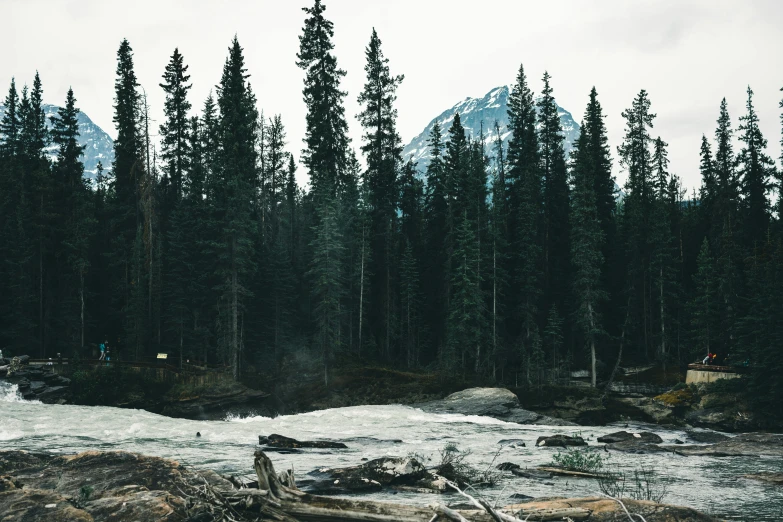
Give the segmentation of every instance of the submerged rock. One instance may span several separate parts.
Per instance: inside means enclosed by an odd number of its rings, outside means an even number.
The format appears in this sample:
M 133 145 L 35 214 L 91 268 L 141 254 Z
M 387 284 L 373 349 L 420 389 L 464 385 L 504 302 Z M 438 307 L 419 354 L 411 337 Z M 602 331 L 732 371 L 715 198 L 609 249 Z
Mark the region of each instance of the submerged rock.
M 640 442 L 636 440 L 627 440 L 609 444 L 605 447 L 609 450 L 619 451 L 627 453 L 643 454 L 668 452 L 673 451 L 667 447 L 659 445 L 656 443 Z
M 677 446 L 677 453 L 690 456 L 759 456 L 763 455 L 768 456 L 783 457 L 783 434 L 753 433 L 746 433 L 717 443 L 705 446 Z
M 523 409 L 520 405 L 518 397 L 512 392 L 504 388 L 471 388 L 449 395 L 444 399 L 418 405 L 424 411 L 435 413 L 456 413 L 467 415 L 487 416 L 508 422 L 523 424 L 534 424 L 556 426 L 572 426 L 577 424 L 571 422 L 543 415 Z
M 637 442 L 657 444 L 664 442 L 659 435 L 650 432 L 632 433 L 625 431 L 621 431 L 599 437 L 598 437 L 597 442 L 604 443 L 616 443 L 629 441 L 632 442 Z
M 294 449 L 301 448 L 319 448 L 344 449 L 348 447 L 343 443 L 331 441 L 299 441 L 295 439 L 276 434 L 272 434 L 268 436 L 259 436 L 259 445 L 265 445 L 274 448 Z
M 587 444 L 582 437 L 577 436 L 557 435 L 551 436 L 542 436 L 537 439 L 536 444 L 537 447 L 547 446 L 548 447 L 563 447 L 563 448 L 571 446 L 587 446 Z
M 783 473 L 762 472 L 755 474 L 747 474 L 741 477 L 764 482 L 765 482 L 777 485 L 783 485 Z
M 688 438 L 698 443 L 716 443 L 724 441 L 729 439 L 730 437 L 724 434 L 718 432 L 710 431 L 686 430 Z

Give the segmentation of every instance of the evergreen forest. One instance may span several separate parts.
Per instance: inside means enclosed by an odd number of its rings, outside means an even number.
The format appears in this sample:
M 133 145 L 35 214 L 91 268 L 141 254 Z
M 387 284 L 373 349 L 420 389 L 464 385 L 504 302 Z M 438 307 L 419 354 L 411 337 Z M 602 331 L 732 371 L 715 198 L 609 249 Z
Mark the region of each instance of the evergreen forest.
M 703 130 L 700 152 L 701 187 L 687 192 L 668 162 L 666 137 L 656 135 L 653 97 L 644 89 L 627 102 L 621 147 L 610 149 L 599 91 L 586 92 L 580 135 L 570 155 L 565 154 L 552 77 L 530 78 L 522 65 L 510 64 L 509 76 L 516 75 L 508 109 L 510 142 L 504 147 L 498 125 L 488 125 L 479 136 L 468 136 L 457 114 L 448 128 L 434 127 L 429 137 L 432 161 L 425 170 L 403 159 L 395 94 L 405 78 L 388 63 L 380 36 L 372 29 L 365 51 L 364 89 L 355 95 L 362 108 L 355 120 L 345 112 L 344 75 L 334 51 L 334 30 L 321 0 L 306 8 L 295 61 L 303 76 L 302 95 L 307 111 L 304 143 L 289 143 L 282 118 L 260 110 L 239 40 L 230 42 L 221 78 L 207 100 L 191 100 L 187 58 L 175 48 L 156 88 L 165 91 L 164 121 L 151 129 L 148 103 L 134 71 L 134 52 L 127 39 L 119 44 L 114 85 L 114 162 L 100 166 L 96 182 L 84 178 L 78 123 L 78 94 L 70 90 L 49 131 L 43 109 L 44 83 L 37 73 L 30 87 L 12 81 L 4 101 L 6 112 L 0 124 L 0 344 L 4 354 L 88 356 L 93 346 L 108 340 L 114 359 L 133 361 L 165 352 L 175 361 L 224 366 L 238 379 L 248 373 L 271 375 L 306 364 L 316 368 L 326 387 L 334 368 L 359 363 L 455 375 L 463 379 L 533 388 L 556 382 L 574 370 L 588 370 L 593 387 L 606 381 L 618 365 L 653 363 L 679 368 L 713 353 L 750 369 L 749 384 L 760 407 L 783 414 L 783 245 L 781 172 L 759 127 L 759 118 L 780 118 L 783 146 L 783 107 L 756 107 L 750 86 L 745 99 L 715 104 L 716 128 Z M 361 143 L 350 142 L 348 124 L 362 126 Z M 297 185 L 296 169 L 306 169 L 308 187 Z M 614 175 L 623 170 L 628 182 L 617 192 Z M 44 152 L 53 143 L 58 148 L 54 160 Z

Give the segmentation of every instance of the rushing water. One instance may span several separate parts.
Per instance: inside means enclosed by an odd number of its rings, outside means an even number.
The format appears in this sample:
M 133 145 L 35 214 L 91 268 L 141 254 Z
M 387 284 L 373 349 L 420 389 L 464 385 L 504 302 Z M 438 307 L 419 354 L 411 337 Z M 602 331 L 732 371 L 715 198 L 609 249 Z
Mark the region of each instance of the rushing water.
M 549 463 L 556 449 L 534 447 L 537 436 L 578 431 L 593 445 L 597 437 L 618 430 L 619 426 L 579 427 L 522 426 L 485 417 L 426 413 L 406 406 L 362 406 L 334 409 L 274 418 L 261 417 L 231 418 L 224 421 L 199 421 L 174 419 L 142 411 L 115 408 L 49 405 L 21 400 L 14 387 L 0 382 L 0 449 L 22 449 L 66 453 L 88 450 L 123 450 L 176 459 L 189 466 L 210 468 L 222 473 L 251 476 L 253 455 L 258 435 L 277 433 L 300 439 L 333 439 L 345 442 L 350 447 L 345 450 L 306 450 L 298 454 L 268 453 L 278 470 L 294 467 L 298 478 L 317 468 L 356 465 L 364 458 L 370 459 L 385 456 L 403 456 L 413 453 L 438 459 L 438 451 L 447 443 L 456 443 L 460 449 L 471 451 L 468 462 L 482 469 L 495 459 L 497 463 L 508 461 L 528 467 Z M 783 521 L 783 495 L 779 487 L 739 478 L 741 474 L 763 471 L 783 472 L 783 459 L 764 457 L 723 458 L 678 456 L 670 453 L 639 455 L 611 452 L 610 465 L 630 470 L 643 465 L 653 470 L 668 486 L 667 503 L 689 506 L 725 519 L 749 521 Z M 533 496 L 595 496 L 599 490 L 595 481 L 587 479 L 557 478 L 541 481 L 504 474 L 499 486 L 481 492 L 491 498 L 500 497 L 499 503 L 510 502 L 509 495 L 517 493 Z M 367 497 L 424 505 L 432 501 L 436 495 L 381 492 Z M 669 443 L 688 438 L 684 432 L 647 426 Z M 504 447 L 496 458 L 499 442 L 504 439 L 522 439 L 527 447 Z

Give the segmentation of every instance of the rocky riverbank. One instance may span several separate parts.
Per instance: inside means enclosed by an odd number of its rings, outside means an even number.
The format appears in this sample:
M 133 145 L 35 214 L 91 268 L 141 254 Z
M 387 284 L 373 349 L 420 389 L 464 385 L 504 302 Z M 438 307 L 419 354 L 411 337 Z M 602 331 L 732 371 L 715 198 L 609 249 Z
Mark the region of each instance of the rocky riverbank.
M 11 384 L 17 385 L 19 392 L 25 400 L 38 400 L 45 403 L 58 404 L 65 404 L 71 401 L 72 397 L 71 388 L 71 379 L 58 374 L 54 370 L 54 364 L 37 366 L 29 365 L 29 356 L 24 356 L 8 359 L 0 359 L 0 378 Z
M 149 383 L 142 378 L 117 369 L 98 367 L 79 373 L 76 378 L 58 374 L 62 370 L 55 365 L 26 366 L 27 356 L 21 356 L 13 370 L 10 360 L 0 361 L 0 378 L 17 385 L 23 398 L 48 403 L 116 406 L 140 409 L 172 417 L 207 420 L 225 419 L 227 415 L 247 416 L 252 415 L 272 416 L 348 406 L 395 404 L 412 405 L 425 411 L 490 416 L 501 420 L 523 424 L 568 425 L 601 425 L 621 421 L 639 421 L 671 426 L 708 428 L 724 432 L 775 431 L 783 428 L 780 420 L 755 414 L 742 388 L 745 384 L 740 380 L 729 383 L 668 387 L 663 384 L 677 378 L 677 373 L 658 374 L 654 368 L 635 373 L 611 386 L 608 393 L 585 386 L 546 386 L 534 389 L 474 387 L 469 383 L 443 378 L 437 374 L 405 372 L 381 368 L 354 367 L 334 370 L 329 387 L 324 386 L 321 376 L 283 371 L 277 379 L 247 378 L 244 383 L 222 382 L 198 386 Z
M 359 520 L 426 522 L 436 514 L 441 518 L 485 522 L 491 522 L 495 516 L 502 516 L 504 520 L 561 520 L 565 518 L 601 522 L 620 520 L 625 508 L 651 522 L 709 522 L 715 519 L 691 509 L 643 501 L 623 500 L 623 505 L 613 500 L 593 498 L 570 499 L 564 498 L 531 500 L 498 509 L 484 508 L 478 503 L 465 506 L 466 498 L 457 493 L 445 494 L 441 502 L 425 507 L 319 496 L 300 492 L 291 473 L 282 473 L 279 479 L 264 452 L 257 451 L 254 464 L 248 454 L 248 467 L 254 466 L 258 481 L 246 487 L 237 479 L 221 476 L 212 471 L 187 468 L 174 461 L 124 452 L 88 452 L 67 456 L 4 450 L 0 455 L 0 512 L 5 522 L 44 520 L 52 522 L 79 521 L 148 522 L 161 520 L 191 522 L 274 520 L 291 522 L 316 519 L 328 522 L 348 519 Z M 366 468 L 390 477 L 394 474 L 375 467 L 366 464 Z M 389 480 L 383 476 L 386 485 L 377 480 L 377 487 L 389 487 Z M 346 476 L 347 470 L 331 470 Z M 425 470 L 412 470 L 422 474 Z

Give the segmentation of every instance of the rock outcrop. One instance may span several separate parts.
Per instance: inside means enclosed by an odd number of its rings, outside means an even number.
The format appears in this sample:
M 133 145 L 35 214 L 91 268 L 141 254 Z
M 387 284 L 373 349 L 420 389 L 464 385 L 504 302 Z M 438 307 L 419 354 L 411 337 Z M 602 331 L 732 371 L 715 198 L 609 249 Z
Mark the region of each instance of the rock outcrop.
M 435 413 L 456 413 L 466 415 L 486 416 L 509 422 L 527 425 L 531 424 L 557 426 L 573 426 L 575 423 L 539 414 L 522 408 L 518 398 L 513 392 L 503 388 L 470 388 L 450 395 L 443 399 L 418 405 L 424 411 Z
M 3 360 L 9 364 L 1 365 L 0 377 L 10 384 L 16 384 L 22 397 L 27 400 L 37 400 L 50 404 L 63 404 L 69 401 L 71 397 L 70 385 L 71 379 L 55 373 L 54 366 L 55 362 L 51 365 L 34 366 L 29 364 L 29 356 L 24 355 L 8 360 Z

